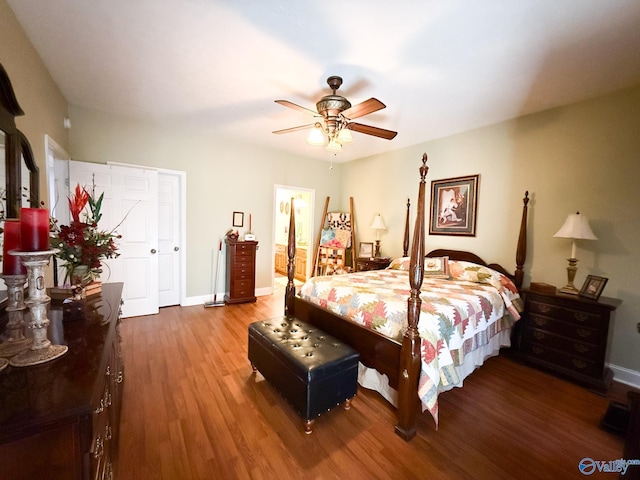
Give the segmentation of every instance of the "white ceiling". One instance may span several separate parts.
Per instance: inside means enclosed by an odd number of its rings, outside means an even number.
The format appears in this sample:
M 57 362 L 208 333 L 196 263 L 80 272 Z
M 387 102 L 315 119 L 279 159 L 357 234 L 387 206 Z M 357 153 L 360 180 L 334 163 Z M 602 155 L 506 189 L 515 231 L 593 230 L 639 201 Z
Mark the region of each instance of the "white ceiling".
M 386 104 L 388 108 L 361 118 L 358 122 L 400 132 L 393 141 L 354 133 L 355 143 L 345 147 L 335 160 L 345 161 L 387 151 L 595 96 L 640 83 L 640 2 L 636 0 L 414 0 L 399 2 L 371 0 L 333 1 L 267 0 L 7 0 L 67 100 L 70 104 L 157 121 L 178 122 L 226 138 L 235 138 L 310 157 L 330 160 L 326 149 L 306 145 L 306 131 L 274 136 L 271 131 L 310 123 L 311 118 L 273 102 L 282 98 L 312 109 L 321 96 L 330 93 L 325 78 L 339 74 L 345 81 L 339 92 L 355 104 L 374 96 Z

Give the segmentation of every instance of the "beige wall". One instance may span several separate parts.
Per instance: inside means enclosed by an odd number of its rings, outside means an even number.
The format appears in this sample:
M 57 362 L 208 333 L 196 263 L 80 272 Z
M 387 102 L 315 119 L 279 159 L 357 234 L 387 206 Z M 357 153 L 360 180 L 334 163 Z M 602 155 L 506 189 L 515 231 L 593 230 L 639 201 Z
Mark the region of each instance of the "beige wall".
M 67 102 L 50 76 L 46 68 L 5 0 L 0 0 L 0 61 L 9 75 L 17 99 L 25 115 L 16 119 L 17 126 L 29 140 L 40 171 L 40 183 L 41 199 L 47 200 L 45 173 L 45 134 L 49 135 L 62 148 L 68 149 L 68 131 L 64 129 L 64 119 L 67 115 Z
M 219 139 L 206 132 L 191 131 L 172 125 L 144 123 L 73 106 L 69 108 L 72 125 L 70 136 L 70 153 L 73 159 L 98 163 L 118 162 L 185 171 L 187 180 L 187 281 L 186 292 L 188 297 L 204 295 L 212 291 L 212 254 L 217 254 L 219 240 L 232 225 L 232 212 L 245 212 L 245 222 L 251 212 L 253 231 L 258 241 L 256 288 L 267 288 L 272 285 L 274 254 L 274 185 L 289 186 L 315 190 L 316 198 L 314 217 L 321 218 L 323 202 L 316 201 L 327 197 L 338 198 L 340 167 L 335 167 L 331 171 L 327 162 L 301 158 L 286 153 L 234 143 L 228 139 Z
M 373 240 L 376 234 L 368 228 L 376 212 L 381 212 L 389 229 L 381 238 L 383 252 L 393 256 L 400 255 L 406 198 L 410 196 L 414 205 L 417 197 L 420 159 L 424 151 L 429 154 L 427 192 L 432 180 L 480 173 L 476 237 L 427 236 L 427 248 L 446 247 L 473 251 L 489 261 L 496 261 L 510 268 L 515 266 L 515 247 L 521 212 L 521 199 L 526 189 L 531 193 L 526 284 L 532 280 L 562 287 L 567 283 L 566 268 L 571 246 L 571 241 L 552 237 L 569 214 L 578 211 L 587 216 L 598 241 L 579 241 L 577 246 L 578 270 L 575 284 L 579 289 L 589 273 L 610 278 L 603 295 L 622 299 L 623 303 L 616 315 L 610 340 L 609 362 L 618 367 L 640 371 L 640 336 L 636 326 L 640 319 L 640 212 L 637 191 L 640 180 L 640 86 L 593 100 L 524 117 L 389 153 L 345 164 L 342 174 L 342 204 L 350 194 L 356 198 L 356 221 L 360 241 Z

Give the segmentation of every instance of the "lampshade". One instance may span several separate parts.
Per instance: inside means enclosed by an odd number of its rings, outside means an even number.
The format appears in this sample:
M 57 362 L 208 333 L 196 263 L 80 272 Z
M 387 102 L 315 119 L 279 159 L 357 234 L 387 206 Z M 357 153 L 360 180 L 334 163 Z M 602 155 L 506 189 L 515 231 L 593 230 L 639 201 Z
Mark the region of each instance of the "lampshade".
M 307 138 L 307 144 L 314 146 L 321 146 L 325 144 L 325 138 L 324 134 L 320 128 L 313 128 L 310 132 Z
M 376 230 L 386 230 L 386 226 L 381 215 L 377 214 L 374 218 L 370 228 Z
M 589 240 L 597 240 L 597 237 L 593 233 L 586 217 L 577 212 L 576 214 L 570 214 L 560 229 L 554 236 L 560 238 L 580 239 Z
M 343 127 L 340 131 L 337 137 L 337 142 L 341 144 L 346 144 L 351 143 L 353 142 L 353 138 L 351 133 L 349 129 Z
M 325 148 L 330 151 L 334 152 L 338 152 L 342 151 L 342 145 L 332 138 L 329 142 Z

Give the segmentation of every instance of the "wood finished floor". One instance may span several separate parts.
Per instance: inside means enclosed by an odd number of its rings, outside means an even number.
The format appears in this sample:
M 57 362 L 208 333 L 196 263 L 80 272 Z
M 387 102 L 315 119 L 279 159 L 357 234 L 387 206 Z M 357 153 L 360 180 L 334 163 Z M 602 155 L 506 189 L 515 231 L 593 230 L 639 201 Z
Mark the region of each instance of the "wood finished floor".
M 313 435 L 304 435 L 301 420 L 259 374 L 253 374 L 247 359 L 247 327 L 252 321 L 279 316 L 283 310 L 282 296 L 259 297 L 255 304 L 207 308 L 201 306 L 164 308 L 158 315 L 124 319 L 121 328 L 125 376 L 117 479 L 347 479 L 556 479 L 586 478 L 577 470 L 580 459 L 614 460 L 622 457 L 623 439 L 597 428 L 609 400 L 575 385 L 517 363 L 504 356 L 490 359 L 465 381 L 464 387 L 440 395 L 440 429 L 436 431 L 430 415 L 422 414 L 416 438 L 407 443 L 394 434 L 395 410 L 376 393 L 360 388 L 350 411 L 339 408 L 317 419 Z M 617 474 L 595 474 L 588 478 L 617 478 Z

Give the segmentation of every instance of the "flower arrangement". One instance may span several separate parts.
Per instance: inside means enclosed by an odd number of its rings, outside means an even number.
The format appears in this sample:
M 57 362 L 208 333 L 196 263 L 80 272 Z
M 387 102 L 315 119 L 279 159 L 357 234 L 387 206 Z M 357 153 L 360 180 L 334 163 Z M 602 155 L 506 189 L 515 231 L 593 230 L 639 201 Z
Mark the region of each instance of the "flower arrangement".
M 98 223 L 102 217 L 101 210 L 104 192 L 95 200 L 94 187 L 91 194 L 83 187 L 77 185 L 74 193 L 68 199 L 71 220 L 69 225 L 58 225 L 56 220 L 52 218 L 50 243 L 51 247 L 60 250 L 55 256 L 64 261 L 66 270 L 65 281 L 69 281 L 74 285 L 80 284 L 85 285 L 95 280 L 102 272 L 102 263 L 104 259 L 119 257 L 118 248 L 114 240 L 121 238 L 114 230 L 108 231 L 98 229 Z M 88 205 L 88 212 L 84 209 Z

